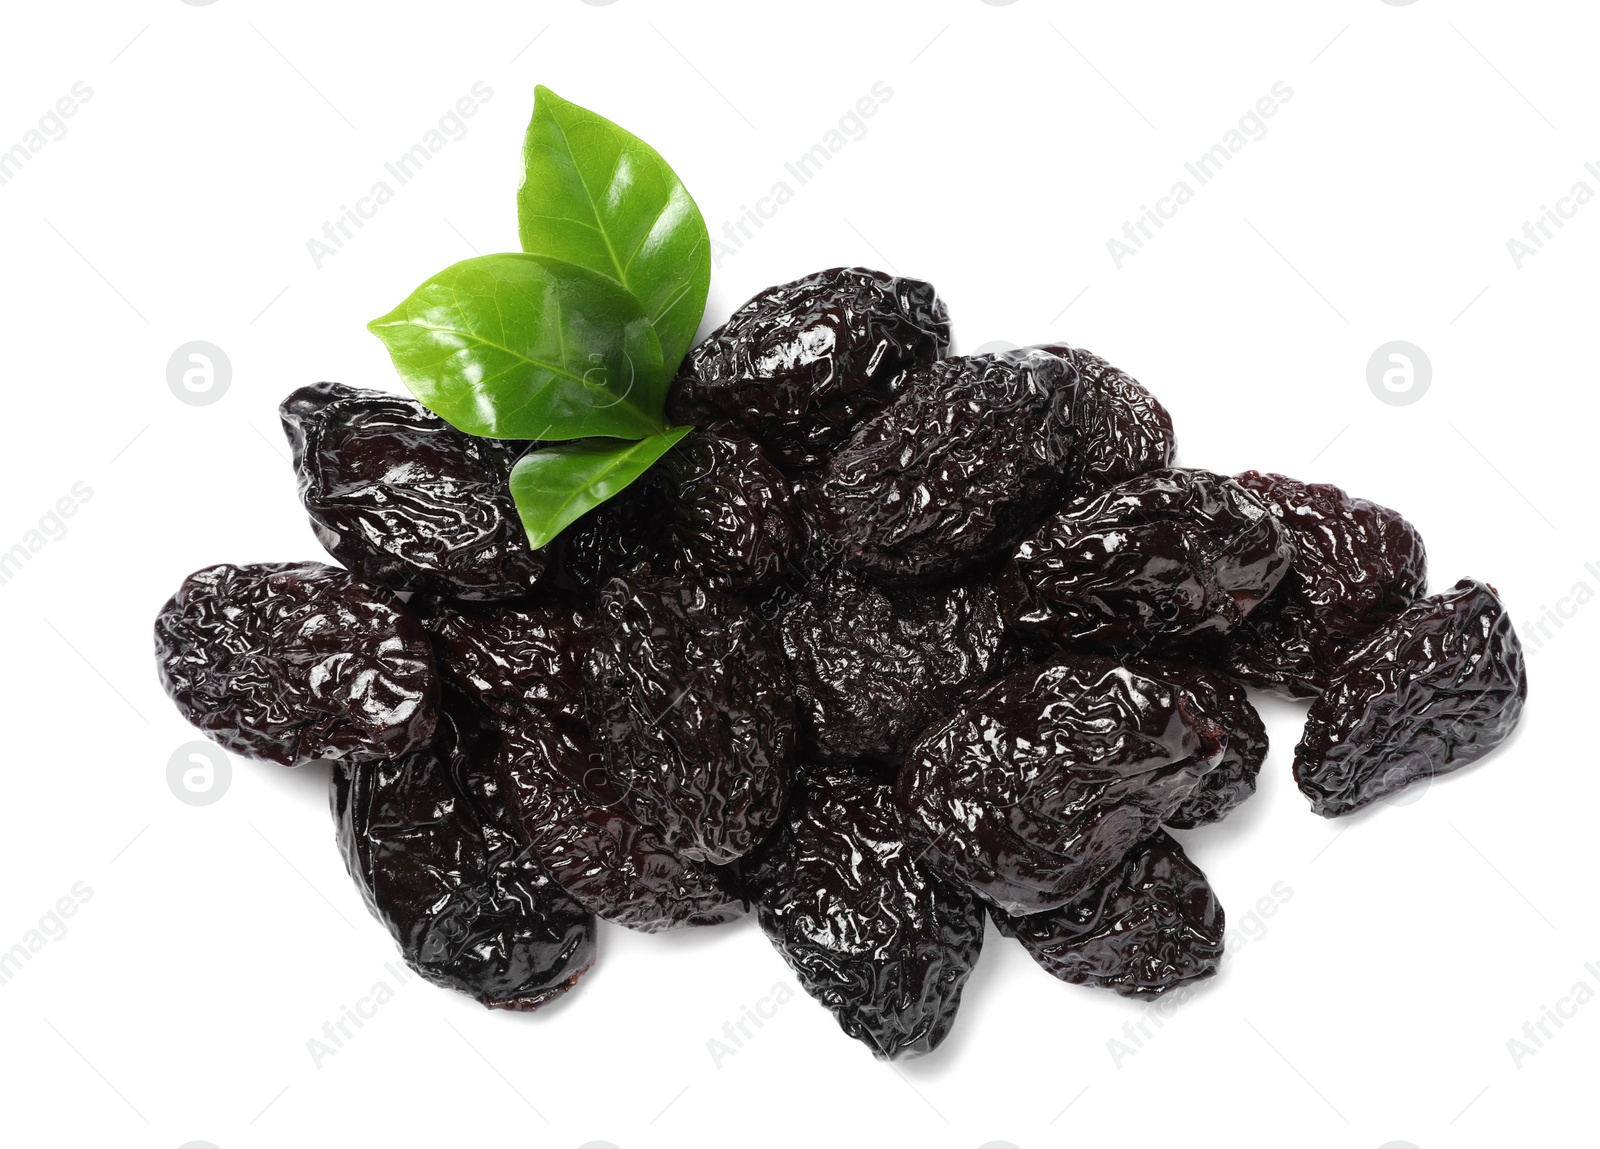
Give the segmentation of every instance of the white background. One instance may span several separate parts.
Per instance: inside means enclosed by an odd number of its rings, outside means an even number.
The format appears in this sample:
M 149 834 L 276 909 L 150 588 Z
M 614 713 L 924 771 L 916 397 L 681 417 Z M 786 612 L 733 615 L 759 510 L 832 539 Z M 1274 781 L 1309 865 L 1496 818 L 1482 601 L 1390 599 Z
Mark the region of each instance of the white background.
M 1600 206 L 1587 206 L 1518 270 L 1505 243 L 1600 161 L 1593 5 L 1379 2 L 1086 5 L 943 3 L 511 3 L 105 0 L 5 6 L 0 149 L 17 142 L 79 80 L 94 94 L 0 192 L 0 313 L 5 319 L 3 550 L 81 482 L 93 495 L 0 591 L 8 784 L 0 860 L 0 950 L 18 942 L 79 881 L 93 894 L 0 992 L 0 1140 L 23 1145 L 682 1145 L 753 1144 L 1419 1146 L 1588 1143 L 1600 1005 L 1588 1001 L 1518 1066 L 1506 1044 L 1581 981 L 1600 991 L 1594 872 L 1594 590 L 1600 588 L 1593 477 L 1595 263 Z M 362 329 L 434 270 L 475 253 L 513 248 L 520 137 L 539 81 L 655 143 L 690 185 L 714 233 L 762 195 L 879 80 L 893 96 L 826 168 L 716 270 L 707 328 L 759 288 L 824 266 L 861 262 L 932 279 L 950 304 L 961 347 L 1064 338 L 1106 356 L 1152 387 L 1176 417 L 1183 463 L 1333 481 L 1406 511 L 1428 538 L 1435 590 L 1471 573 L 1499 586 L 1531 650 L 1532 699 L 1516 741 L 1484 764 L 1366 815 L 1331 824 L 1308 813 L 1288 774 L 1301 710 L 1265 705 L 1274 744 L 1257 799 L 1222 826 L 1183 835 L 1225 902 L 1235 946 L 1219 976 L 1118 1062 L 1108 1043 L 1144 1016 L 1137 1004 L 1054 981 L 993 933 L 946 1047 L 920 1062 L 880 1065 L 799 994 L 719 1068 L 706 1043 L 792 975 L 751 925 L 656 939 L 602 927 L 600 964 L 565 1003 L 533 1016 L 507 1016 L 414 980 L 318 1068 L 306 1042 L 387 974 L 395 947 L 366 913 L 334 850 L 321 774 L 235 760 L 232 787 L 210 807 L 182 805 L 165 783 L 169 755 L 195 737 L 158 690 L 150 656 L 150 620 L 187 572 L 209 562 L 320 558 L 297 502 L 274 407 L 291 388 L 319 379 L 398 388 L 381 345 Z M 468 129 L 319 270 L 306 245 L 481 80 L 494 92 Z M 1293 99 L 1121 270 L 1106 245 L 1281 80 Z M 1367 387 L 1368 356 L 1396 338 L 1419 344 L 1433 362 L 1432 389 L 1412 406 L 1381 403 Z M 168 356 L 191 339 L 217 343 L 232 361 L 232 387 L 211 406 L 180 403 L 165 381 Z M 1291 893 L 1268 919 L 1251 911 L 1279 883 Z M 1573 615 L 1537 638 L 1542 610 Z

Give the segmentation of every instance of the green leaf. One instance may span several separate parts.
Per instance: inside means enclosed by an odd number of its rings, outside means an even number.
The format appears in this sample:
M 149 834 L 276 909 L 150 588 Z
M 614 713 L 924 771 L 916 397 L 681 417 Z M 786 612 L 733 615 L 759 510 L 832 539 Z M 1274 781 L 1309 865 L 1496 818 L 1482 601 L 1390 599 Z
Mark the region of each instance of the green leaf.
M 660 341 L 665 371 L 670 379 L 692 343 L 704 311 L 711 274 L 710 242 L 703 216 L 675 172 L 653 148 L 611 121 L 569 102 L 540 85 L 524 146 L 524 176 L 518 195 L 519 231 L 524 251 L 557 257 L 606 275 L 627 287 L 640 301 Z
M 455 264 L 426 281 L 393 311 L 368 325 L 387 346 L 402 380 L 423 405 L 466 433 L 497 438 L 558 440 L 600 436 L 636 439 L 662 431 L 661 413 L 668 382 L 658 340 L 638 301 L 613 279 L 548 256 L 515 253 L 485 256 Z
M 547 544 L 576 519 L 622 491 L 693 429 L 679 426 L 636 442 L 623 443 L 594 439 L 565 443 L 525 454 L 516 464 L 510 476 L 510 488 L 532 546 L 536 549 Z

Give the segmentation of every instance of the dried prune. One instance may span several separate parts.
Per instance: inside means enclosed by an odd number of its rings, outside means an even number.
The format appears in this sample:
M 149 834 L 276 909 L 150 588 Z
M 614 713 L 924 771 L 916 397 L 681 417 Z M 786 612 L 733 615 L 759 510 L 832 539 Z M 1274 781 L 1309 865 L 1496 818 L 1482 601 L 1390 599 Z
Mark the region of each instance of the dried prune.
M 656 577 L 700 577 L 743 589 L 771 584 L 783 576 L 803 543 L 803 526 L 786 477 L 768 460 L 754 440 L 740 433 L 697 430 L 684 438 L 631 487 L 573 525 L 565 544 L 569 571 L 582 586 L 594 587 L 647 563 Z
M 1121 483 L 1146 472 L 1171 466 L 1176 448 L 1172 419 L 1162 404 L 1137 381 L 1093 353 L 1061 344 L 1042 346 L 1042 350 L 1068 358 L 1078 370 L 1088 396 L 1082 443 L 1073 493 L 1085 494 Z
M 834 1014 L 842 1029 L 884 1060 L 926 1053 L 939 1045 L 953 1025 L 963 987 L 979 956 L 984 930 L 983 909 L 971 893 L 934 875 L 917 860 L 887 786 L 861 777 L 808 771 L 797 787 L 780 829 L 761 851 L 752 878 L 760 924 L 807 991 Z
M 431 982 L 468 994 L 491 1008 L 533 1010 L 568 991 L 594 961 L 594 920 L 530 859 L 507 831 L 501 800 L 482 754 L 481 738 L 447 711 L 436 744 L 390 761 L 335 764 L 330 796 L 339 842 L 347 866 L 374 914 L 394 936 L 408 964 Z
M 300 495 L 319 540 L 333 556 L 365 580 L 395 588 L 469 599 L 495 600 L 523 596 L 547 569 L 546 558 L 531 550 L 507 484 L 516 455 L 526 446 L 466 435 L 409 399 L 334 383 L 318 383 L 293 392 L 279 409 L 292 448 Z
M 1410 605 L 1425 590 L 1427 565 L 1424 543 L 1415 528 L 1397 512 L 1364 499 L 1353 498 L 1333 485 L 1304 483 L 1279 475 L 1248 471 L 1236 479 L 1263 501 L 1283 524 L 1297 552 L 1281 588 L 1232 635 L 1218 657 L 1230 672 L 1252 685 L 1298 698 L 1320 694 L 1351 647 Z
M 186 718 L 230 751 L 293 766 L 321 757 L 394 757 L 425 744 L 435 734 L 439 689 L 425 631 L 390 592 L 362 584 L 345 571 L 315 562 L 212 566 L 192 573 L 155 619 L 155 646 L 161 683 Z
M 555 605 L 515 610 L 444 609 L 428 620 L 442 674 L 455 685 L 469 692 L 490 715 L 500 732 L 493 758 L 494 775 L 518 835 L 555 880 L 586 909 L 600 917 L 643 931 L 718 923 L 742 915 L 744 906 L 726 877 L 704 863 L 684 859 L 666 846 L 658 830 L 635 817 L 606 773 L 601 752 L 590 737 L 583 694 L 582 663 L 592 640 L 593 620 L 583 608 Z
M 1069 484 L 1083 415 L 1078 372 L 1066 359 L 1033 349 L 950 359 L 913 372 L 900 396 L 862 426 L 833 456 L 816 496 L 824 526 L 840 540 L 846 563 L 878 581 L 897 583 L 931 582 L 961 574 L 1006 551 L 1058 504 Z
M 1185 829 L 1218 821 L 1255 792 L 1257 776 L 1270 746 L 1263 722 L 1241 685 L 1208 667 L 1193 663 L 1164 662 L 1134 665 L 1141 673 L 1170 682 L 1182 691 L 1183 707 L 1197 725 L 1209 723 L 1215 732 L 1209 731 L 1208 741 L 1221 740 L 1222 753 L 1201 780 L 1196 792 L 1165 820 L 1165 825 Z
M 1001 575 L 1000 586 L 1008 620 L 1020 630 L 1045 636 L 1064 646 L 1102 647 L 1138 651 L 1153 643 L 1227 631 L 1237 625 L 1283 580 L 1295 551 L 1281 524 L 1260 500 L 1231 479 L 1202 470 L 1172 468 L 1150 472 L 1098 493 L 1072 500 L 1019 545 Z
M 1329 817 L 1348 814 L 1412 782 L 1454 771 L 1485 755 L 1510 735 L 1521 715 L 1527 692 L 1525 658 L 1511 621 L 1492 586 L 1465 578 L 1447 592 L 1416 602 L 1353 649 L 1312 706 L 1294 760 L 1294 777 L 1316 813 Z
M 1103 657 L 1060 655 L 1044 664 L 1021 670 L 990 685 L 967 706 L 929 728 L 908 751 L 894 790 L 913 834 L 928 845 L 928 863 L 1012 914 L 1036 913 L 1065 905 L 1102 878 L 1136 843 L 1150 836 L 1188 800 L 1223 752 L 1216 727 L 1186 714 L 1182 690 L 1167 681 L 1138 673 Z
M 686 857 L 718 864 L 729 863 L 755 847 L 777 819 L 795 751 L 796 728 L 793 683 L 782 657 L 761 629 L 759 618 L 738 597 L 694 580 L 615 578 L 602 589 L 594 645 L 584 665 L 590 724 L 605 753 L 607 769 L 640 819 L 659 828 L 668 846 Z
M 725 324 L 690 352 L 675 382 L 667 410 L 674 423 L 702 425 L 726 423 L 756 438 L 785 466 L 808 467 L 820 465 L 861 419 L 877 411 L 901 389 L 907 371 L 944 357 L 951 339 L 947 312 L 932 285 L 863 268 L 834 268 L 765 290 L 740 307 Z
M 1066 983 L 1107 987 L 1127 997 L 1155 997 L 1175 987 L 1213 976 L 1223 955 L 1225 915 L 1204 874 L 1191 862 L 1177 842 L 1165 833 L 1159 833 L 1136 846 L 1113 871 L 1072 903 L 1045 913 L 1023 916 L 991 912 L 1001 933 L 1017 938 L 1041 967 Z
M 810 753 L 835 764 L 864 758 L 897 767 L 910 741 L 933 720 L 949 712 L 1014 663 L 1015 643 L 1009 640 L 994 589 L 982 581 L 937 587 L 879 588 L 839 569 L 804 597 L 794 600 L 781 616 L 779 634 L 794 677 L 803 728 Z

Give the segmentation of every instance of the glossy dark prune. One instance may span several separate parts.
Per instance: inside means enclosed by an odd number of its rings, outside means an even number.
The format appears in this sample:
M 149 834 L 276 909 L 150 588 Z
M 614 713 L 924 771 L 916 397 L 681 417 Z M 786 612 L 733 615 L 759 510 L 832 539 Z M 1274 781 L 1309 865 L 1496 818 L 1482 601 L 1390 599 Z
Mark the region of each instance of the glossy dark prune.
M 332 773 L 330 798 L 341 852 L 371 910 L 395 938 L 407 963 L 430 982 L 468 994 L 490 1008 L 531 1011 L 569 991 L 594 962 L 594 920 L 530 859 L 508 830 L 505 810 L 483 757 L 482 736 L 447 711 L 436 744 L 391 761 L 336 764 Z
M 793 467 L 819 466 L 863 418 L 877 411 L 900 391 L 907 371 L 944 357 L 951 339 L 947 312 L 931 284 L 862 268 L 834 268 L 765 290 L 740 307 L 726 323 L 690 352 L 675 382 L 666 408 L 671 421 L 681 424 L 731 426 L 757 439 L 779 463 Z
M 863 758 L 897 767 L 910 741 L 932 721 L 950 711 L 1015 662 L 1015 643 L 1009 642 L 995 590 L 983 581 L 938 587 L 878 588 L 840 569 L 791 604 L 781 617 L 778 631 L 794 677 L 802 723 L 810 751 L 827 762 L 844 763 Z
M 1041 967 L 1064 982 L 1111 988 L 1123 996 L 1149 998 L 1214 975 L 1223 954 L 1225 915 L 1204 874 L 1189 860 L 1179 844 L 1166 833 L 1158 833 L 1135 847 L 1107 876 L 1072 903 L 1045 913 L 1017 917 L 991 910 L 999 931 L 1018 940 Z
M 797 785 L 781 828 L 761 851 L 751 879 L 760 925 L 809 993 L 833 1013 L 844 1031 L 885 1060 L 925 1053 L 939 1045 L 952 1027 L 966 980 L 977 962 L 984 934 L 983 909 L 971 893 L 936 876 L 917 861 L 918 848 L 906 839 L 901 817 L 887 786 L 858 776 L 808 771 Z
M 1113 486 L 1146 472 L 1172 466 L 1176 445 L 1171 416 L 1160 402 L 1137 381 L 1093 353 L 1057 343 L 1040 348 L 1068 359 L 1078 370 L 1088 396 L 1081 450 L 1072 493 L 1085 494 Z
M 1223 751 L 1213 723 L 1196 724 L 1185 711 L 1180 688 L 1098 657 L 1062 655 L 992 683 L 964 708 L 928 729 L 907 753 L 894 790 L 911 832 L 928 846 L 927 863 L 1012 914 L 1038 913 L 1066 904 L 1102 878 L 1138 842 L 1150 836 L 1190 798 Z
M 803 543 L 803 526 L 786 477 L 768 460 L 754 440 L 740 433 L 697 430 L 685 437 L 630 488 L 581 519 L 564 537 L 569 570 L 582 586 L 594 587 L 647 563 L 655 577 L 697 577 L 725 582 L 737 590 L 772 584 L 784 576 Z
M 586 909 L 600 917 L 642 931 L 719 923 L 742 915 L 743 905 L 727 878 L 704 863 L 684 859 L 666 846 L 657 829 L 638 820 L 606 773 L 602 753 L 591 737 L 585 710 L 582 664 L 593 639 L 593 619 L 585 609 L 554 604 L 544 607 L 512 610 L 444 609 L 427 621 L 443 676 L 471 694 L 500 730 L 492 769 L 517 834 L 556 881 Z
M 1263 501 L 1283 524 L 1297 552 L 1281 588 L 1231 636 L 1219 656 L 1228 671 L 1252 685 L 1294 697 L 1313 697 L 1323 690 L 1350 648 L 1410 605 L 1425 590 L 1427 569 L 1425 545 L 1416 529 L 1398 513 L 1368 500 L 1351 497 L 1331 484 L 1307 484 L 1279 475 L 1251 471 L 1238 476 L 1237 481 Z
M 723 865 L 751 851 L 777 821 L 795 753 L 796 725 L 793 682 L 780 654 L 762 631 L 758 618 L 740 598 L 695 580 L 615 578 L 602 589 L 594 643 L 584 668 L 590 725 L 605 754 L 608 772 L 640 819 L 661 829 L 666 844 L 685 857 Z
M 1162 662 L 1137 664 L 1134 669 L 1177 686 L 1181 692 L 1183 709 L 1197 726 L 1210 724 L 1207 741 L 1221 741 L 1222 753 L 1201 780 L 1196 792 L 1165 820 L 1165 824 L 1182 830 L 1218 821 L 1255 792 L 1256 781 L 1269 749 L 1269 740 L 1261 718 L 1241 685 L 1208 667 L 1193 663 Z
M 1294 760 L 1294 777 L 1316 813 L 1329 817 L 1351 813 L 1415 781 L 1451 772 L 1485 755 L 1510 735 L 1521 715 L 1527 693 L 1526 660 L 1510 619 L 1492 586 L 1465 578 L 1447 592 L 1416 602 L 1352 650 L 1312 706 Z
M 155 624 L 155 647 L 161 683 L 184 717 L 230 751 L 293 766 L 322 757 L 394 757 L 424 745 L 435 734 L 439 689 L 425 631 L 390 592 L 362 584 L 344 571 L 317 562 L 212 566 L 192 573 L 158 614 Z
M 823 525 L 841 542 L 845 564 L 884 583 L 905 584 L 952 578 L 1004 553 L 1058 504 L 1071 480 L 1083 413 L 1077 370 L 1066 359 L 1034 349 L 950 359 L 912 373 L 901 396 L 863 424 L 831 460 L 816 495 Z
M 1009 622 L 1021 631 L 1042 635 L 1064 646 L 1141 650 L 1154 643 L 1228 631 L 1239 624 L 1283 580 L 1295 551 L 1281 524 L 1260 500 L 1231 479 L 1202 470 L 1172 468 L 1147 473 L 1104 491 L 1072 500 L 1018 546 L 999 583 Z
M 280 407 L 281 421 L 292 448 L 300 496 L 318 538 L 331 555 L 367 581 L 395 588 L 467 599 L 498 600 L 524 595 L 546 570 L 546 557 L 532 551 L 507 485 L 511 466 L 524 446 L 464 434 L 410 399 L 335 383 L 318 383 L 293 392 Z

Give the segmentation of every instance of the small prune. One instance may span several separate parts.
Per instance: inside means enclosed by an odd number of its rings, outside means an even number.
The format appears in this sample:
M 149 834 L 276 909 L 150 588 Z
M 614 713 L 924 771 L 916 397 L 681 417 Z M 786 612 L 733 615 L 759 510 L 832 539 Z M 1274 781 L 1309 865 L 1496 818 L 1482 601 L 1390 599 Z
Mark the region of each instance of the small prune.
M 1190 798 L 1223 751 L 1214 724 L 1194 725 L 1179 688 L 1100 657 L 1063 655 L 992 683 L 964 708 L 928 729 L 907 753 L 894 790 L 912 833 L 928 846 L 927 863 L 1012 914 L 1031 914 L 1065 905 L 1101 879 L 1138 842 L 1150 836 Z
M 533 1010 L 568 991 L 594 962 L 594 920 L 529 858 L 507 831 L 499 794 L 482 758 L 481 735 L 468 733 L 467 720 L 447 711 L 436 744 L 391 761 L 339 763 L 332 770 L 330 798 L 341 851 L 372 912 L 394 936 L 408 964 L 429 981 L 468 994 L 490 1008 Z
M 420 747 L 434 736 L 439 689 L 425 631 L 389 591 L 364 585 L 344 571 L 317 562 L 210 566 L 189 576 L 155 619 L 155 646 L 162 685 L 186 718 L 230 751 L 293 766 L 321 757 L 357 756 L 391 758 Z
M 1172 468 L 1150 472 L 1103 491 L 1074 499 L 1019 545 L 1001 575 L 1000 586 L 1008 621 L 1020 630 L 1045 636 L 1062 645 L 1142 650 L 1153 643 L 1231 630 L 1283 580 L 1294 552 L 1282 526 L 1261 501 L 1231 479 L 1202 470 Z
M 940 1044 L 953 1024 L 965 983 L 978 958 L 984 934 L 983 910 L 971 893 L 934 875 L 918 861 L 888 787 L 863 777 L 807 771 L 795 790 L 780 829 L 762 850 L 751 878 L 760 924 L 807 991 L 834 1014 L 842 1029 L 884 1060 L 926 1053 Z
M 846 564 L 879 581 L 898 584 L 936 581 L 961 574 L 1006 551 L 1058 504 L 1069 485 L 1083 415 L 1078 372 L 1066 359 L 1033 349 L 950 359 L 913 372 L 900 396 L 862 426 L 832 457 L 816 496 L 824 526 L 841 541 Z
M 1222 755 L 1202 778 L 1198 789 L 1164 823 L 1181 830 L 1218 821 L 1255 792 L 1257 776 L 1270 746 L 1263 722 L 1241 685 L 1208 667 L 1193 663 L 1164 662 L 1134 665 L 1141 673 L 1170 682 L 1181 690 L 1183 710 L 1198 727 L 1208 723 L 1213 729 L 1206 741 L 1221 741 Z
M 1510 735 L 1521 715 L 1527 692 L 1525 658 L 1511 621 L 1492 586 L 1464 578 L 1449 591 L 1415 603 L 1352 650 L 1312 706 L 1294 760 L 1294 777 L 1316 813 L 1329 817 L 1348 814 L 1412 782 L 1456 770 L 1485 755 Z
M 1178 843 L 1163 832 L 1137 845 L 1113 871 L 1075 901 L 1050 912 L 1021 917 L 990 911 L 1000 932 L 1019 940 L 1038 964 L 1052 975 L 1068 983 L 1105 987 L 1127 997 L 1155 997 L 1175 987 L 1213 976 L 1223 955 L 1225 915 L 1204 874 L 1190 861 Z
M 281 420 L 293 450 L 300 496 L 319 540 L 333 556 L 370 583 L 466 599 L 496 600 L 524 595 L 546 570 L 546 558 L 531 550 L 507 483 L 516 456 L 526 446 L 466 435 L 409 399 L 334 383 L 318 383 L 293 392 L 280 407 Z
M 659 831 L 636 818 L 606 773 L 602 754 L 590 737 L 583 694 L 582 663 L 592 641 L 593 621 L 586 611 L 568 604 L 521 610 L 443 610 L 428 620 L 442 674 L 454 685 L 471 693 L 501 731 L 493 758 L 494 775 L 517 834 L 560 885 L 591 913 L 641 931 L 719 923 L 741 915 L 744 908 L 725 877 L 704 864 L 682 858 L 664 845 Z
M 1262 500 L 1283 524 L 1297 551 L 1289 572 L 1277 592 L 1231 635 L 1219 658 L 1228 671 L 1252 685 L 1296 697 L 1311 697 L 1322 691 L 1350 648 L 1410 605 L 1426 587 L 1426 551 L 1418 531 L 1397 512 L 1364 499 L 1353 498 L 1330 484 L 1307 484 L 1279 475 L 1252 471 L 1239 475 L 1236 480 Z
M 1008 639 L 995 590 L 984 582 L 958 583 L 940 587 L 878 588 L 841 569 L 789 605 L 780 619 L 779 634 L 794 677 L 803 727 L 812 753 L 825 761 L 840 764 L 863 758 L 897 767 L 910 741 L 933 720 L 946 714 L 1011 665 L 1016 645 Z
M 750 851 L 777 821 L 795 751 L 796 725 L 793 684 L 786 665 L 749 607 L 734 595 L 696 580 L 615 578 L 602 589 L 594 645 L 584 666 L 590 725 L 605 754 L 608 771 L 641 821 L 659 827 L 668 846 L 687 858 L 726 864 Z
M 803 545 L 803 526 L 787 480 L 748 435 L 697 430 L 686 436 L 631 487 L 574 524 L 567 539 L 568 570 L 582 586 L 595 587 L 647 563 L 656 577 L 701 577 L 744 590 L 780 580 Z
M 1176 448 L 1172 419 L 1162 404 L 1144 386 L 1106 361 L 1085 350 L 1058 344 L 1040 348 L 1066 358 L 1078 369 L 1089 398 L 1074 493 L 1083 495 L 1121 483 L 1146 472 L 1171 466 Z
M 675 382 L 666 410 L 674 423 L 729 425 L 754 437 L 783 465 L 808 468 L 822 463 L 862 419 L 874 413 L 898 393 L 908 372 L 945 356 L 950 338 L 948 315 L 931 284 L 862 268 L 834 268 L 765 290 L 740 307 L 726 323 L 690 352 Z

